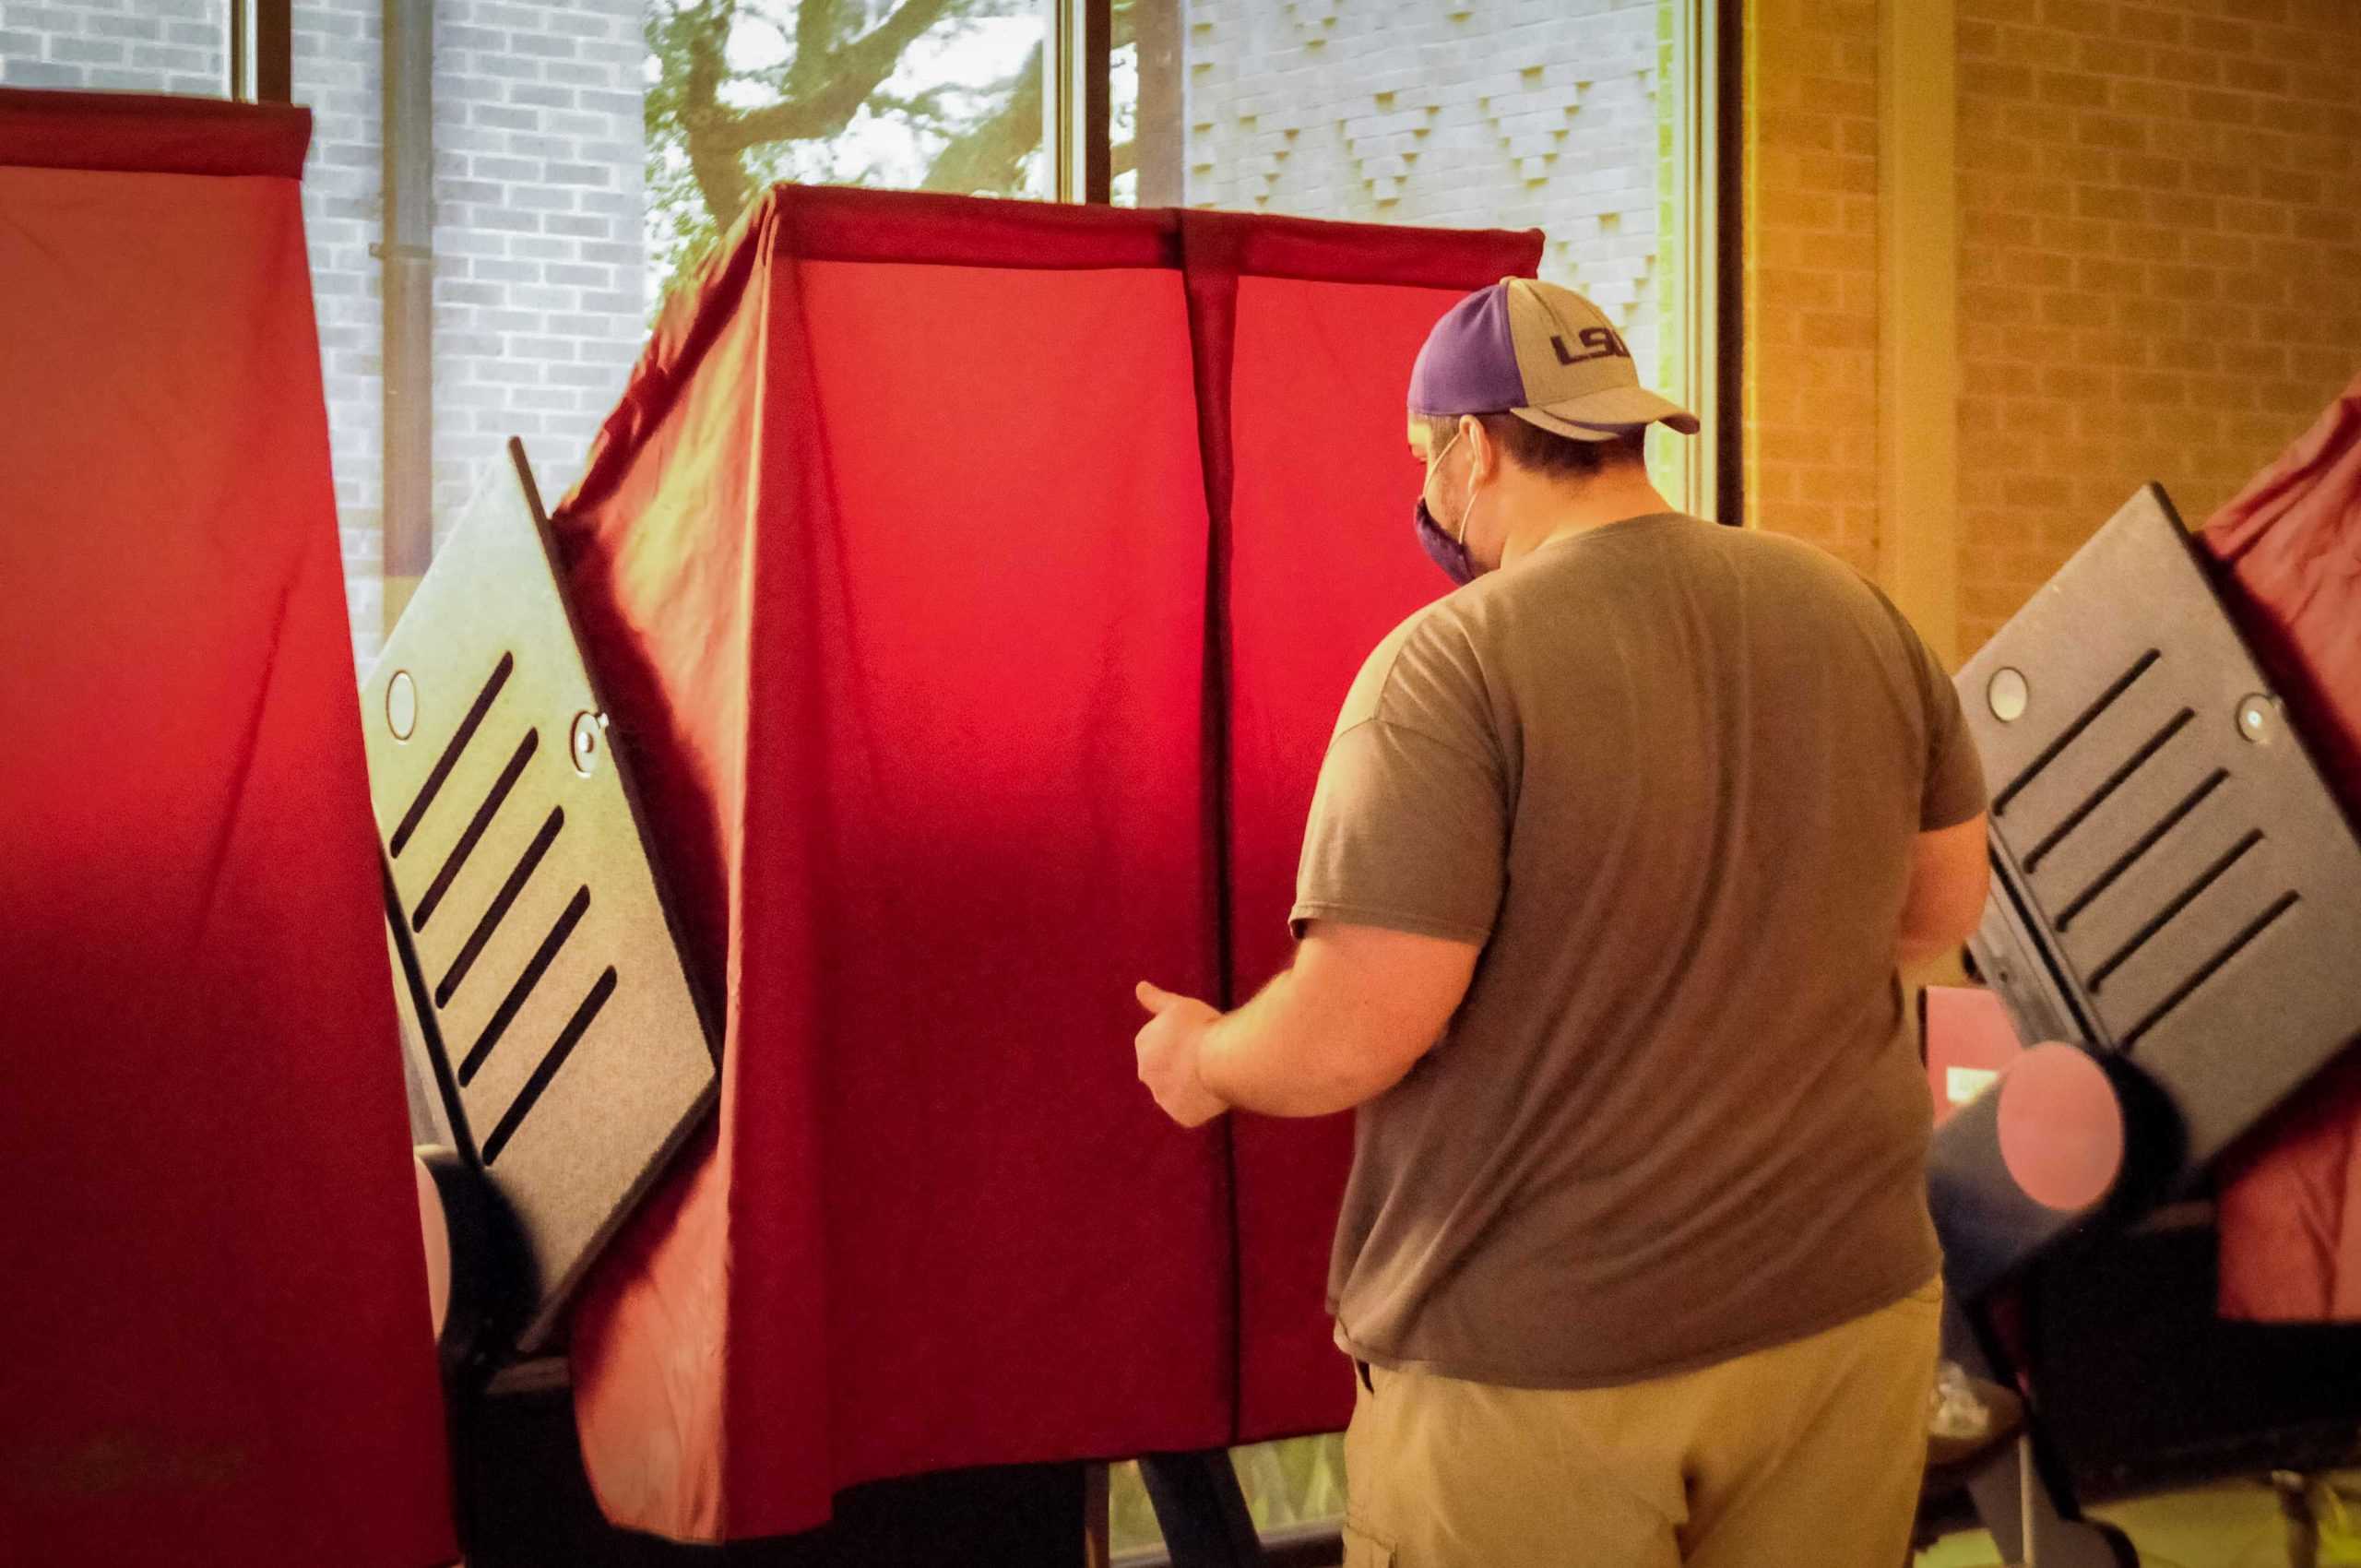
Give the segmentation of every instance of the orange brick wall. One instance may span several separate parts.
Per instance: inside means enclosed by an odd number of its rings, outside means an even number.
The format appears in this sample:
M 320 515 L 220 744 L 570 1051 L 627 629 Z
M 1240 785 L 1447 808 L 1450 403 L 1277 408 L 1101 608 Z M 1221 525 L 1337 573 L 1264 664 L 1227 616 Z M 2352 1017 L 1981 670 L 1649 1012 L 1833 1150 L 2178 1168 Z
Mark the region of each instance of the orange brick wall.
M 1748 11 L 1750 71 L 1746 132 L 1748 234 L 1743 300 L 1745 339 L 1744 466 L 1750 522 L 1821 544 L 1868 573 L 1877 559 L 1877 358 L 1879 315 L 1877 249 L 1878 40 L 1876 0 L 1752 0 Z
M 2161 480 L 2194 527 L 2292 439 L 2361 368 L 2361 6 L 2355 0 L 1958 0 L 1961 232 L 1961 649 L 1975 648 L 2144 481 Z
M 2142 481 L 2160 479 L 2195 525 L 2310 422 L 2361 367 L 2361 0 L 1958 0 L 1960 653 L 1980 646 Z M 1747 0 L 1752 57 L 1747 113 L 1746 481 L 1752 522 L 1821 542 L 1867 572 L 1876 568 L 1878 19 L 1875 0 Z

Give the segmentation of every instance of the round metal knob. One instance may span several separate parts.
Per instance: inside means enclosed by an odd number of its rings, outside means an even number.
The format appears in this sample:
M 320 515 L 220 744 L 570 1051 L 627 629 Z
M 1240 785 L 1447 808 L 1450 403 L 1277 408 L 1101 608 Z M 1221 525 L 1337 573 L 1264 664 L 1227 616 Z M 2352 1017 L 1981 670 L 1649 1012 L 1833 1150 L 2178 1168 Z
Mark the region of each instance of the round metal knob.
M 2262 695 L 2250 695 L 2242 700 L 2237 710 L 2237 727 L 2242 737 L 2251 742 L 2259 742 L 2269 738 L 2273 726 L 2273 705 L 2272 699 Z
M 2014 668 L 2004 668 L 1994 674 L 1987 686 L 1987 703 L 1995 718 L 2004 723 L 2012 723 L 2023 716 L 2029 705 L 2029 684 L 2023 674 Z
M 386 695 L 386 718 L 389 731 L 397 741 L 408 741 L 414 731 L 418 714 L 418 704 L 415 683 L 409 672 L 405 670 L 395 671 L 388 683 Z
M 607 723 L 604 716 L 594 712 L 586 711 L 577 714 L 573 722 L 569 742 L 570 760 L 577 773 L 587 778 L 596 770 L 604 743 L 602 735 Z

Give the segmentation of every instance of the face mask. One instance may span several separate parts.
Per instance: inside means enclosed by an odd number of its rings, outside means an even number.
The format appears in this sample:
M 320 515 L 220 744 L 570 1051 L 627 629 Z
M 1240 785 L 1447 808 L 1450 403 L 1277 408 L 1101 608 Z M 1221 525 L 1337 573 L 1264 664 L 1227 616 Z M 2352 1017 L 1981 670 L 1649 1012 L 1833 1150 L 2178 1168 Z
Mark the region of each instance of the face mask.
M 1427 504 L 1423 485 L 1413 515 L 1418 543 L 1430 560 L 1456 586 L 1466 586 L 1480 574 L 1465 543 L 1465 523 L 1473 504 L 1472 494 L 1460 520 L 1457 538 L 1440 528 Z M 1458 438 L 1457 433 L 1436 456 L 1437 464 Z
M 1465 586 L 1473 581 L 1478 574 L 1464 542 L 1453 538 L 1437 525 L 1422 494 L 1418 501 L 1415 513 L 1415 523 L 1419 544 L 1431 561 L 1456 586 Z

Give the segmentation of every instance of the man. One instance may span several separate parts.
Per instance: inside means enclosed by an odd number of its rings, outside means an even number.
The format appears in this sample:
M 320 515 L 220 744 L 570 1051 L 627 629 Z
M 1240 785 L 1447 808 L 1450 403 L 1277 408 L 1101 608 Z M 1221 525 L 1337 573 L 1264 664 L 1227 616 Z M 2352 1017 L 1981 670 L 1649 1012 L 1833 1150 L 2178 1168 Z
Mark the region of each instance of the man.
M 1896 611 L 1858 576 L 1810 546 L 1678 515 L 1648 480 L 1643 441 L 1652 422 L 1693 434 L 1694 417 L 1641 387 L 1620 337 L 1589 301 L 1551 285 L 1510 279 L 1461 303 L 1434 328 L 1412 372 L 1410 440 L 1425 464 L 1419 540 L 1460 586 L 1382 643 L 1347 695 L 1322 773 L 1301 861 L 1294 968 L 1231 1016 L 1143 984 L 1139 1074 L 1169 1114 L 1194 1126 L 1232 1107 L 1288 1117 L 1358 1109 L 1357 1151 L 1333 1256 L 1329 1301 L 1360 1377 L 1347 1447 L 1347 1562 L 1449 1568 L 1540 1563 L 1892 1568 L 1904 1560 L 1924 1451 L 1940 1313 L 1939 1259 L 1923 1193 L 1929 1099 L 1904 1025 L 1896 968 L 1964 941 L 1985 898 L 1982 774 L 1944 671 Z

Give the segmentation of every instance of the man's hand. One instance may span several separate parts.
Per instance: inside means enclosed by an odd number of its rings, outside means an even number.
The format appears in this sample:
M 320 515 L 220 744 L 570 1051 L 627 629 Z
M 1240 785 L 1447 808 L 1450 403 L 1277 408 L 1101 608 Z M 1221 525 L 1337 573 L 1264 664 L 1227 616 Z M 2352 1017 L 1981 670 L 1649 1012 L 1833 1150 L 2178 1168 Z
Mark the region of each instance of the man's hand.
M 1223 1015 L 1204 1002 L 1170 993 L 1143 980 L 1136 989 L 1137 1000 L 1153 1016 L 1135 1037 L 1138 1075 L 1159 1106 L 1181 1126 L 1193 1128 L 1207 1123 L 1230 1108 L 1205 1087 L 1199 1076 L 1199 1060 L 1205 1036 Z

